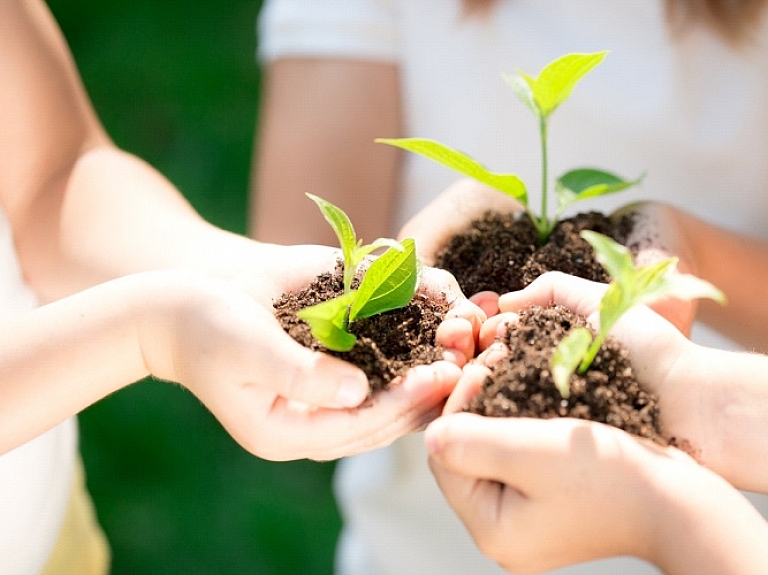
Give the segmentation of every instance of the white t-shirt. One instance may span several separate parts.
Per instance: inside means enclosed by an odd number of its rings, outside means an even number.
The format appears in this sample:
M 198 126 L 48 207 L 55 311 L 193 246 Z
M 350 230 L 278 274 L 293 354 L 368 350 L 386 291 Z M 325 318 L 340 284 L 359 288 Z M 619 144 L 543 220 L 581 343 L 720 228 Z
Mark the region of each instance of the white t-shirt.
M 54 546 L 66 511 L 77 459 L 77 422 L 72 418 L 26 444 L 0 456 L 0 572 L 4 575 L 36 575 L 40 573 Z M 10 227 L 4 212 L 0 212 L 0 323 L 28 312 L 38 306 L 34 294 L 24 283 L 15 251 Z
M 605 61 L 578 85 L 571 98 L 553 114 L 548 134 L 551 178 L 577 166 L 601 167 L 629 179 L 647 173 L 642 186 L 631 191 L 577 205 L 571 212 L 592 208 L 607 211 L 635 200 L 657 200 L 677 205 L 709 221 L 768 239 L 768 144 L 768 25 L 759 30 L 754 44 L 734 52 L 709 31 L 698 27 L 677 40 L 670 39 L 662 1 L 536 0 L 500 0 L 490 19 L 462 19 L 460 0 L 267 0 L 259 22 L 259 56 L 266 61 L 288 56 L 369 59 L 397 63 L 401 73 L 406 136 L 432 138 L 467 152 L 492 170 L 518 173 L 527 184 L 534 207 L 539 202 L 540 166 L 538 133 L 535 119 L 500 76 L 518 69 L 534 75 L 548 62 L 566 53 L 611 50 Z M 493 562 L 481 557 L 464 529 L 444 501 L 429 472 L 420 434 L 397 441 L 392 447 L 342 461 L 335 486 L 346 524 L 339 555 L 339 572 L 348 575 L 397 575 L 408 573 L 451 575 L 503 573 Z M 407 155 L 399 222 L 403 223 L 458 177 L 454 172 L 417 156 Z M 633 559 L 620 558 L 558 571 L 573 574 L 657 573 L 653 567 Z M 734 346 L 697 325 L 694 337 L 710 345 Z M 768 509 L 767 498 L 754 497 L 757 506 Z

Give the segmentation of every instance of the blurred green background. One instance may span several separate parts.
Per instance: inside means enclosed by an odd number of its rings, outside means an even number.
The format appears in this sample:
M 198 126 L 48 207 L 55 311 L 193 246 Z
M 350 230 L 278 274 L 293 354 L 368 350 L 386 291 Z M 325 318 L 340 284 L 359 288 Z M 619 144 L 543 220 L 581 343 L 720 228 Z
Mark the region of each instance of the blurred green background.
M 145 380 L 98 403 L 81 415 L 82 449 L 90 489 L 113 550 L 113 574 L 226 574 L 295 575 L 329 574 L 340 521 L 329 487 L 333 465 L 310 462 L 271 463 L 254 458 L 237 445 L 191 394 L 177 386 Z M 233 232 L 245 232 L 248 179 L 258 100 L 259 73 L 254 57 L 256 46 L 255 26 L 260 0 L 185 2 L 178 0 L 49 0 L 49 4 L 68 41 L 97 112 L 118 145 L 150 162 L 172 181 L 208 220 Z

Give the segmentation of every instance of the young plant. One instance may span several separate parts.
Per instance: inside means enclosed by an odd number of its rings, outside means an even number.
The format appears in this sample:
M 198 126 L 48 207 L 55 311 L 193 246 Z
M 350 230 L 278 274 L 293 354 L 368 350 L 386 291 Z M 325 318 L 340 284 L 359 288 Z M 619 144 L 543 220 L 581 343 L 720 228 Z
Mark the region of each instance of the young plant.
M 547 150 L 549 119 L 553 112 L 569 97 L 577 83 L 604 59 L 607 52 L 580 54 L 576 53 L 563 56 L 545 66 L 536 78 L 519 71 L 517 76 L 503 76 L 518 97 L 534 114 L 538 122 L 541 148 L 541 198 L 540 215 L 536 215 L 529 205 L 527 187 L 516 174 L 491 172 L 477 161 L 465 154 L 433 140 L 421 138 L 376 139 L 377 142 L 393 145 L 424 156 L 511 196 L 520 202 L 538 231 L 540 242 L 544 244 L 566 208 L 578 201 L 620 191 L 639 183 L 643 176 L 629 182 L 607 171 L 590 168 L 574 169 L 560 176 L 555 183 L 555 193 L 557 197 L 557 208 L 553 217 L 548 218 L 548 154 Z
M 350 351 L 356 342 L 356 336 L 348 331 L 351 322 L 405 306 L 409 303 L 415 292 L 418 284 L 419 266 L 415 251 L 414 239 L 406 239 L 401 242 L 383 238 L 365 246 L 358 240 L 348 216 L 339 208 L 327 201 L 311 194 L 305 194 L 315 202 L 338 237 L 342 252 L 344 290 L 342 295 L 299 311 L 297 317 L 309 323 L 312 335 L 326 347 L 334 351 Z M 389 249 L 370 263 L 357 290 L 352 290 L 352 283 L 359 266 L 370 253 L 385 246 Z
M 579 234 L 594 248 L 598 260 L 612 278 L 607 290 L 601 301 L 599 310 L 600 328 L 598 335 L 594 337 L 588 328 L 574 328 L 559 344 L 551 359 L 552 374 L 557 388 L 564 399 L 570 396 L 569 382 L 575 371 L 583 375 L 590 366 L 611 329 L 625 312 L 636 305 L 652 303 L 666 297 L 673 297 L 683 300 L 709 298 L 721 303 L 725 302 L 724 294 L 710 283 L 691 275 L 677 272 L 676 267 L 678 259 L 674 257 L 641 267 L 635 267 L 629 249 L 606 236 L 586 229 Z

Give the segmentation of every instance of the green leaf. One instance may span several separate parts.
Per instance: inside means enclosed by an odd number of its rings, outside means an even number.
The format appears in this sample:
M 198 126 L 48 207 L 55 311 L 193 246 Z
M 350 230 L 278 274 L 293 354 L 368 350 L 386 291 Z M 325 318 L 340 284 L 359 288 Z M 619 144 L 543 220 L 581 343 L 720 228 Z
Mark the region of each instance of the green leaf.
M 395 146 L 423 156 L 503 192 L 527 206 L 527 193 L 525 185 L 519 177 L 513 174 L 503 174 L 491 172 L 471 157 L 433 140 L 422 138 L 406 138 L 392 139 L 378 138 L 376 142 Z
M 544 67 L 536 79 L 523 76 L 531 86 L 534 98 L 541 115 L 547 118 L 563 102 L 569 97 L 576 84 L 595 67 L 600 64 L 608 52 L 602 52 L 582 54 L 578 53 L 568 54 L 555 60 Z
M 635 275 L 635 270 L 630 250 L 625 246 L 602 234 L 589 230 L 583 230 L 580 234 L 594 249 L 596 258 L 614 280 L 623 285 L 627 285 Z
M 392 248 L 373 261 L 367 270 L 357 292 L 357 296 L 351 307 L 350 314 L 350 321 L 371 316 L 407 305 L 411 300 L 416 290 L 418 277 L 418 266 L 414 240 L 409 238 L 401 242 L 402 250 Z
M 352 349 L 357 337 L 347 331 L 349 307 L 355 298 L 357 292 L 351 292 L 341 296 L 300 310 L 296 315 L 301 319 L 309 323 L 312 335 L 321 343 L 330 350 L 343 352 Z
M 555 385 L 563 398 L 567 400 L 570 395 L 570 379 L 586 354 L 589 347 L 592 342 L 592 334 L 588 328 L 573 328 L 566 337 L 562 339 L 553 353 L 550 364 Z
M 345 212 L 330 202 L 310 193 L 305 194 L 317 204 L 321 212 L 336 234 L 342 249 L 345 265 L 349 265 L 352 259 L 352 254 L 357 245 L 356 233 L 351 222 Z
M 603 297 L 600 304 L 600 335 L 604 337 L 613 326 L 626 311 L 632 307 L 633 303 L 631 293 L 623 286 L 618 283 L 611 283 Z
M 629 182 L 609 172 L 590 168 L 580 168 L 568 172 L 560 177 L 556 183 L 556 192 L 558 199 L 558 209 L 560 213 L 574 202 L 617 192 L 638 184 L 642 181 L 643 176 Z
M 671 268 L 663 277 L 658 292 L 646 294 L 642 299 L 641 303 L 649 304 L 663 297 L 674 297 L 682 300 L 705 299 L 703 298 L 711 299 L 721 304 L 727 303 L 725 294 L 709 282 L 689 274 L 682 274 Z
M 651 263 L 636 270 L 633 282 L 633 292 L 636 294 L 635 299 L 649 302 L 654 301 L 666 295 L 667 287 L 665 279 L 670 270 L 676 266 L 678 258 L 674 257 Z
M 354 249 L 350 258 L 351 265 L 356 269 L 359 264 L 364 260 L 367 255 L 376 250 L 385 247 L 392 248 L 403 251 L 403 247 L 400 243 L 393 239 L 379 238 L 371 244 L 358 246 Z

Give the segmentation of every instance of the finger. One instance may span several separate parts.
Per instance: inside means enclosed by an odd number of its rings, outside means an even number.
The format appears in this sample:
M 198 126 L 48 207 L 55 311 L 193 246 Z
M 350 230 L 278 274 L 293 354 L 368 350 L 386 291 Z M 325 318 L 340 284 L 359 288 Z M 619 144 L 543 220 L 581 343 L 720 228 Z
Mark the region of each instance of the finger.
M 478 346 L 480 350 L 484 350 L 489 347 L 506 333 L 508 324 L 518 321 L 518 317 L 517 313 L 507 312 L 495 315 L 490 318 L 482 325 L 478 339 Z
M 284 331 L 271 313 L 254 303 L 249 314 L 235 314 L 240 325 L 230 325 L 229 329 L 235 330 L 239 327 L 244 336 L 233 338 L 239 345 L 239 356 L 235 361 L 242 365 L 242 381 L 257 382 L 285 399 L 323 407 L 341 408 L 358 406 L 368 397 L 369 387 L 367 378 L 360 368 L 328 354 L 312 351 L 296 342 Z
M 500 341 L 497 341 L 491 345 L 478 355 L 475 361 L 478 365 L 487 367 L 488 368 L 492 368 L 495 364 L 509 356 L 510 351 L 506 344 Z
M 448 399 L 443 410 L 443 414 L 448 414 L 462 411 L 481 390 L 486 377 L 491 373 L 489 369 L 474 363 L 466 365 L 462 371 L 462 375 Z
M 559 272 L 547 272 L 539 277 L 522 290 L 507 293 L 500 296 L 499 301 L 499 307 L 502 312 L 516 312 L 533 305 L 544 306 L 558 304 L 567 307 L 577 314 L 587 317 L 598 310 L 600 301 L 607 288 L 605 284 L 594 282 Z
M 532 491 L 541 485 L 552 485 L 552 478 L 561 472 L 565 478 L 572 470 L 568 469 L 568 454 L 576 433 L 582 430 L 590 430 L 589 423 L 571 419 L 539 420 L 523 418 L 493 418 L 464 413 L 460 413 L 439 418 L 427 428 L 425 438 L 430 455 L 451 471 L 480 478 L 514 485 L 524 493 Z
M 393 384 L 386 390 L 378 393 L 366 404 L 358 409 L 336 410 L 323 408 L 303 411 L 293 409 L 283 400 L 276 401 L 266 418 L 264 429 L 269 437 L 268 445 L 262 446 L 260 456 L 276 460 L 307 458 L 318 460 L 331 460 L 386 446 L 405 434 L 421 429 L 440 414 L 445 399 L 453 389 L 461 374 L 461 370 L 452 363 L 440 361 L 428 366 L 419 366 L 410 370 L 402 380 Z
M 489 535 L 494 539 L 498 538 L 500 526 L 499 510 L 503 507 L 499 504 L 506 491 L 513 493 L 523 501 L 523 497 L 512 489 L 499 483 L 476 478 L 458 473 L 442 465 L 438 459 L 430 457 L 428 461 L 430 469 L 438 485 L 449 504 L 464 523 L 476 541 L 484 541 Z
M 437 345 L 442 346 L 446 351 L 445 358 L 461 367 L 470 359 L 474 357 L 475 345 L 475 338 L 473 334 L 473 327 L 470 322 L 462 318 L 451 318 L 443 321 L 438 327 L 435 338 Z
M 472 295 L 469 299 L 470 301 L 482 309 L 485 314 L 489 318 L 499 313 L 499 308 L 498 304 L 499 294 L 492 291 L 483 291 Z

